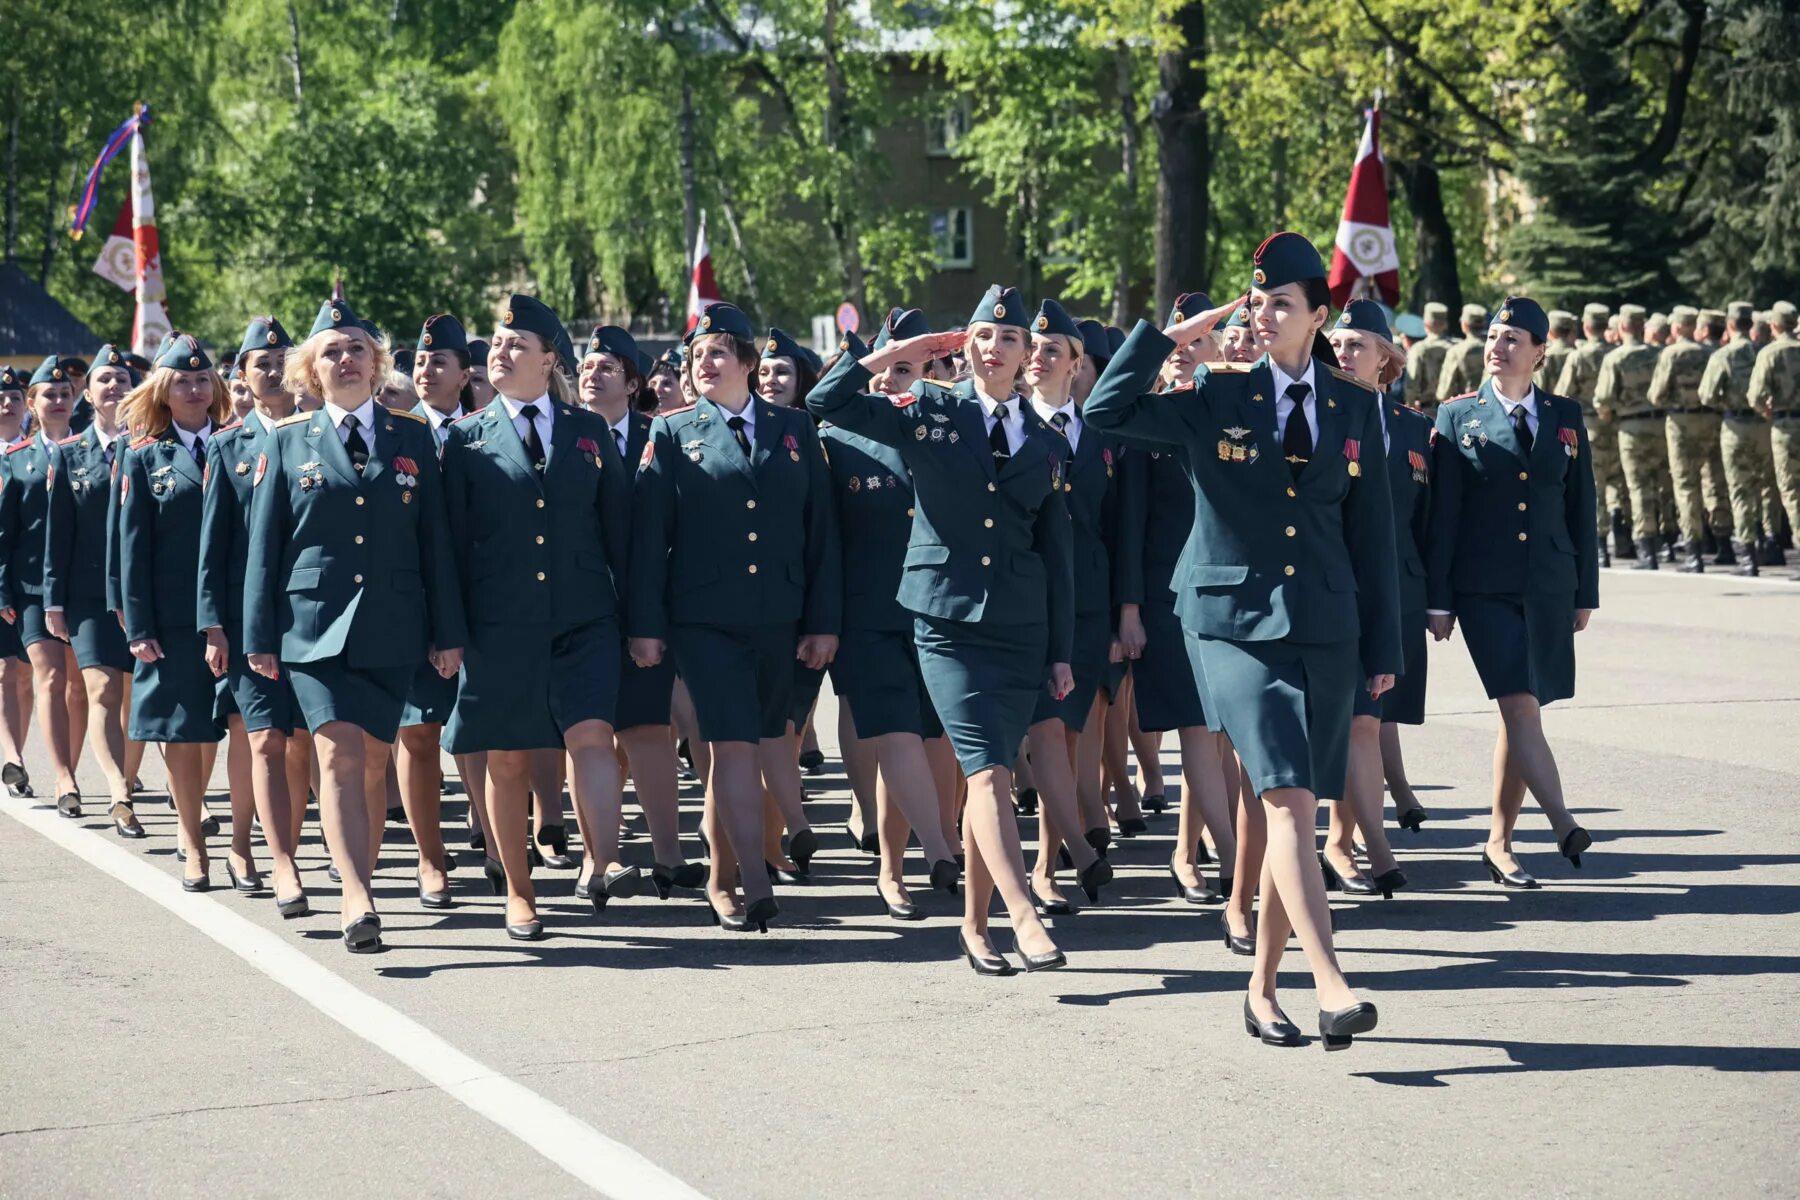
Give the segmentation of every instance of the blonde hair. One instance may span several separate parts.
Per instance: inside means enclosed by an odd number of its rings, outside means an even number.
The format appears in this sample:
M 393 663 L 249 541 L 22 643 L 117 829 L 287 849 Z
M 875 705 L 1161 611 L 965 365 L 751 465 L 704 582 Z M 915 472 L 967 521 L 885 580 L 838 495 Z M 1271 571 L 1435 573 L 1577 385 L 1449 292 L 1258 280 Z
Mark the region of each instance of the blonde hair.
M 284 389 L 297 396 L 304 393 L 320 397 L 324 396 L 324 390 L 315 368 L 319 352 L 319 335 L 310 336 L 285 358 L 283 372 Z M 358 328 L 336 330 L 361 337 L 371 346 L 373 358 L 370 380 L 370 396 L 374 395 L 383 386 L 393 368 L 391 354 L 385 341 Z
M 146 380 L 135 388 L 119 403 L 118 414 L 119 424 L 133 438 L 160 435 L 171 425 L 172 419 L 168 396 L 176 373 L 174 368 L 160 367 L 152 370 Z M 206 370 L 212 381 L 212 399 L 208 412 L 209 418 L 216 427 L 229 421 L 232 411 L 230 394 L 216 368 Z

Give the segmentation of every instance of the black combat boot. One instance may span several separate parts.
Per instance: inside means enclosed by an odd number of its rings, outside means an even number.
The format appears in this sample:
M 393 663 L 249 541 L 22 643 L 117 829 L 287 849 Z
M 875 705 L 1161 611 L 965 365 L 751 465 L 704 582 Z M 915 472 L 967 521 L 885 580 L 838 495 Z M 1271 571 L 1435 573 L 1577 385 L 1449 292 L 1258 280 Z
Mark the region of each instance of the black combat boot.
M 1772 536 L 1764 538 L 1761 549 L 1760 559 L 1761 565 L 1778 566 L 1786 566 L 1785 554 L 1778 540 Z
M 1659 570 L 1659 565 L 1656 547 L 1656 537 L 1638 539 L 1636 544 L 1637 554 L 1632 569 L 1639 570 Z
M 1709 522 L 1703 518 L 1701 542 L 1697 552 L 1703 556 L 1708 555 L 1715 555 L 1718 551 L 1718 543 Z M 1690 547 L 1690 552 L 1694 549 Z
M 1756 577 L 1760 574 L 1757 559 L 1757 548 L 1754 541 L 1733 541 L 1737 561 L 1735 573 L 1744 576 Z
M 1697 539 L 1693 541 L 1682 543 L 1681 563 L 1676 569 L 1681 573 L 1701 574 L 1705 569 L 1704 557 L 1702 551 L 1702 543 Z
M 1723 538 L 1718 540 L 1717 551 L 1713 561 L 1716 566 L 1735 566 L 1737 562 L 1736 548 L 1743 544 L 1732 538 Z
M 1661 540 L 1662 550 L 1666 561 L 1672 564 L 1676 562 L 1678 557 L 1678 549 L 1681 545 L 1681 540 L 1677 531 L 1666 530 L 1662 533 Z
M 1632 541 L 1629 525 L 1620 510 L 1614 509 L 1611 513 L 1611 527 L 1613 539 L 1613 555 L 1620 559 L 1629 560 L 1636 557 L 1636 549 Z

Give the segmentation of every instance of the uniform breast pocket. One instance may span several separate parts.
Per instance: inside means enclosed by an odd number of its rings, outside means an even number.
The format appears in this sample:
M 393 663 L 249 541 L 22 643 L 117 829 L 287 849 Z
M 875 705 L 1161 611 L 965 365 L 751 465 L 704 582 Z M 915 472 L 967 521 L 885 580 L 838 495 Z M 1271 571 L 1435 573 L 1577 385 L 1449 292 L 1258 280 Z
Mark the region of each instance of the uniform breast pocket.
M 297 567 L 289 572 L 286 588 L 289 592 L 305 592 L 317 588 L 321 583 L 323 571 L 322 567 Z
M 1181 586 L 1203 590 L 1215 588 L 1230 588 L 1241 584 L 1248 578 L 1248 567 L 1241 564 L 1225 564 L 1197 563 L 1188 565 L 1181 573 Z
M 1324 577 L 1327 588 L 1334 592 L 1353 593 L 1358 590 L 1355 574 L 1349 566 L 1329 566 L 1324 572 Z
M 927 545 L 909 546 L 904 564 L 907 569 L 936 567 L 948 562 L 950 558 L 950 549 L 944 545 L 925 544 Z

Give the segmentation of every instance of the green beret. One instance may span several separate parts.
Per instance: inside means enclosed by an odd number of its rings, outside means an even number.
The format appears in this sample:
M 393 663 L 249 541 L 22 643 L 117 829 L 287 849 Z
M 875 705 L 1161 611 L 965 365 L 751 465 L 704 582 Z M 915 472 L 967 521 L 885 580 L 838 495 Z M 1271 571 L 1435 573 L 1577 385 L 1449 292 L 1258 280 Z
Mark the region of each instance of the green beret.
M 1335 323 L 1334 328 L 1354 330 L 1371 334 L 1385 341 L 1393 341 L 1385 314 L 1380 305 L 1373 300 L 1363 299 L 1354 299 L 1347 304 Z
M 28 386 L 52 383 L 72 382 L 60 359 L 52 354 L 42 361 L 29 378 Z
M 490 349 L 489 342 L 484 339 L 475 339 L 468 342 L 468 349 L 471 367 L 486 368 Z
M 279 321 L 272 316 L 253 317 L 247 327 L 238 351 L 239 356 L 258 350 L 292 347 L 294 343 Z
M 418 350 L 429 353 L 439 351 L 459 351 L 468 354 L 469 344 L 465 328 L 455 316 L 448 314 L 434 314 L 426 318 L 422 326 L 418 341 Z
M 191 335 L 175 334 L 169 338 L 166 348 L 154 359 L 154 367 L 179 370 L 209 370 L 213 365 L 202 346 Z
M 791 335 L 776 327 L 770 327 L 763 343 L 761 356 L 765 359 L 775 357 L 786 357 L 799 364 L 805 361 L 805 354 L 800 346 Z
M 642 367 L 641 352 L 629 331 L 616 325 L 602 325 L 592 331 L 586 353 L 590 355 L 604 353 L 612 355 L 624 363 L 640 367 L 640 374 L 648 374 Z
M 870 347 L 853 331 L 845 330 L 840 332 L 839 350 L 843 353 L 847 354 L 855 361 L 859 361 L 870 353 Z
M 1183 292 L 1175 299 L 1167 324 L 1172 325 L 1211 309 L 1213 305 L 1208 295 L 1203 292 Z
M 1252 286 L 1267 291 L 1289 284 L 1325 278 L 1326 271 L 1318 250 L 1308 239 L 1296 233 L 1284 231 L 1272 235 L 1259 246 L 1253 255 Z
M 1530 333 L 1540 342 L 1547 341 L 1549 332 L 1549 317 L 1536 301 L 1526 297 L 1506 297 L 1495 313 L 1490 325 L 1511 327 Z
M 22 391 L 26 388 L 28 381 L 28 376 L 22 371 L 11 366 L 0 367 L 0 390 L 11 391 Z
M 129 371 L 130 367 L 123 353 L 112 344 L 108 343 L 102 346 L 96 354 L 92 365 L 94 369 L 106 367 L 117 367 Z
M 713 334 L 726 334 L 744 341 L 755 341 L 755 334 L 746 315 L 734 305 L 722 301 L 710 304 L 704 309 L 694 327 L 685 335 L 684 342 L 690 343 L 696 338 Z
M 1032 322 L 1031 329 L 1034 334 L 1048 335 L 1062 335 L 1078 345 L 1082 342 L 1082 333 L 1073 319 L 1058 301 L 1051 299 L 1041 301 L 1039 310 Z
M 308 334 L 309 339 L 323 332 L 348 329 L 363 330 L 363 325 L 348 302 L 340 300 L 327 300 L 322 305 Z
M 1106 327 L 1096 320 L 1084 319 L 1076 323 L 1082 334 L 1084 346 L 1084 353 L 1099 366 L 1104 367 L 1110 361 L 1113 352 L 1106 331 Z
M 929 323 L 922 312 L 917 309 L 896 308 L 891 309 L 872 342 L 872 349 L 879 349 L 894 341 L 901 341 L 932 332 Z
M 970 319 L 968 324 L 987 323 L 1014 327 L 1025 331 L 1029 328 L 1025 306 L 1021 294 L 1014 288 L 991 284 Z
M 516 293 L 510 296 L 502 313 L 500 323 L 503 328 L 535 334 L 559 356 L 565 370 L 572 374 L 577 373 L 579 365 L 573 353 L 573 344 L 558 315 L 549 306 L 532 296 Z

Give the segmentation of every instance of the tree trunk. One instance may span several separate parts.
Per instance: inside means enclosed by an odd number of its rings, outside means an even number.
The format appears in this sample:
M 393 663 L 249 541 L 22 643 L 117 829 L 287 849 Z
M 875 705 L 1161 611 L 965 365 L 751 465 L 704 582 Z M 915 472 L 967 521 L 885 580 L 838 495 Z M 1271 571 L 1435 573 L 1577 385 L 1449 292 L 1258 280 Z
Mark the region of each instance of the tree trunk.
M 287 7 L 287 13 L 290 29 L 291 51 L 291 64 L 294 99 L 297 117 L 304 118 L 304 74 L 302 52 L 300 20 L 293 1 L 289 0 Z
M 1409 307 L 1420 312 L 1427 301 L 1443 302 L 1450 309 L 1453 323 L 1462 305 L 1453 231 L 1444 208 L 1440 176 L 1434 161 L 1428 153 L 1396 164 L 1414 220 L 1414 281 Z
M 686 276 L 691 280 L 695 265 L 693 257 L 698 235 L 699 211 L 697 192 L 697 173 L 695 163 L 696 132 L 691 85 L 684 71 L 682 80 L 681 107 L 679 122 L 679 147 L 685 238 L 683 253 Z
M 1115 83 L 1120 115 L 1120 155 L 1124 197 L 1119 219 L 1119 234 L 1110 321 L 1115 326 L 1124 327 L 1130 319 L 1132 273 L 1138 226 L 1136 206 L 1138 179 L 1139 132 L 1134 93 L 1131 52 L 1122 41 L 1114 50 Z
M 842 157 L 850 125 L 847 92 L 841 66 L 838 23 L 843 0 L 826 0 L 823 17 L 822 40 L 822 63 L 826 82 L 827 116 L 824 147 L 834 159 Z M 846 297 L 864 317 L 869 315 L 854 203 L 840 179 L 829 202 L 833 217 L 829 224 L 835 240 Z
M 19 140 L 19 105 L 15 104 L 9 130 L 8 145 L 5 209 L 5 230 L 4 261 L 10 262 L 15 260 L 17 251 L 18 225 L 18 162 Z
M 1181 291 L 1208 286 L 1206 239 L 1210 206 L 1210 156 L 1207 119 L 1202 106 L 1206 90 L 1206 34 L 1204 0 L 1189 0 L 1170 17 L 1181 46 L 1158 56 L 1159 90 L 1152 112 L 1160 152 L 1157 178 L 1156 275 L 1155 312 L 1166 312 Z
M 55 168 L 52 167 L 47 182 L 43 237 L 39 283 L 47 288 L 58 244 L 57 230 L 59 214 L 58 198 L 60 194 L 55 182 Z M 61 110 L 59 104 L 53 119 L 49 144 L 56 149 L 53 157 L 61 157 L 61 152 L 64 147 L 64 128 Z M 53 94 L 52 101 L 56 103 L 57 97 Z

